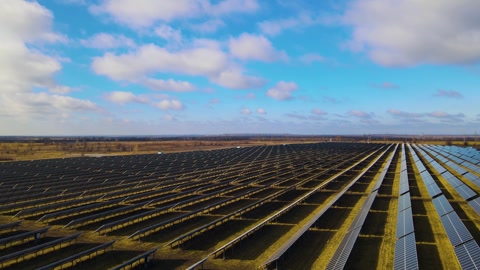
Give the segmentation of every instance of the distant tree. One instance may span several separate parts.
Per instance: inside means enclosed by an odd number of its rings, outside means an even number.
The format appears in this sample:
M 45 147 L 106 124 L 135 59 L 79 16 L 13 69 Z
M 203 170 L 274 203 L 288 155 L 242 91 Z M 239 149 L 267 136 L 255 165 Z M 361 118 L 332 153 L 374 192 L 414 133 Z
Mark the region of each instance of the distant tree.
M 445 143 L 447 146 L 451 146 L 453 143 L 452 144 L 452 139 L 447 139 Z

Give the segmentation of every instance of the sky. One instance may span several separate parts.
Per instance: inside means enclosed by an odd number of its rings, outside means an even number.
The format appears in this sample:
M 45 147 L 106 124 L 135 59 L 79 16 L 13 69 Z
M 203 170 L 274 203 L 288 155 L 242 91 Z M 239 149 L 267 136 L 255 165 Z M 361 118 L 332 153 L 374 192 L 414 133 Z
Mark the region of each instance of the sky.
M 35 1 L 1 0 L 0 8 L 0 135 L 101 135 L 274 134 L 330 135 L 335 134 L 474 134 L 480 131 L 480 15 L 480 0 L 174 0 L 41 0 Z

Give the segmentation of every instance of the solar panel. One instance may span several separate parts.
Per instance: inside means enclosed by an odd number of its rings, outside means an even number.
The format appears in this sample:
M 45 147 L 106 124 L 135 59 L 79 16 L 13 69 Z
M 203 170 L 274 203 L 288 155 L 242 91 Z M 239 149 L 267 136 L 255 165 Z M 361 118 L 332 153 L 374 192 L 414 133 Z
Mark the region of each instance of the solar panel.
M 480 215 L 480 197 L 475 199 L 469 202 L 470 206 Z
M 472 239 L 473 237 L 455 212 L 451 212 L 441 217 L 441 221 L 444 227 L 448 237 L 452 245 L 452 246 L 456 246 Z
M 420 173 L 424 172 L 426 169 L 422 162 L 419 160 L 418 160 L 415 164 L 419 172 Z
M 399 212 L 397 218 L 397 226 L 396 237 L 399 238 L 403 236 L 413 232 L 414 230 L 413 220 L 412 216 L 412 212 L 411 208 L 408 208 L 403 211 Z
M 406 209 L 407 208 L 411 207 L 411 202 L 410 193 L 408 192 L 399 197 L 398 204 L 398 212 L 400 212 Z
M 455 252 L 462 269 L 480 269 L 480 249 L 478 245 L 475 241 L 476 240 L 472 240 L 460 245 L 455 247 Z
M 397 240 L 396 243 L 395 250 L 394 269 L 419 269 L 415 240 L 415 234 L 411 233 Z
M 450 183 L 451 186 L 455 188 L 461 185 L 463 185 L 463 182 L 462 182 L 456 177 L 450 174 L 451 176 L 448 178 L 445 179 Z M 445 176 L 447 173 L 442 174 Z
M 406 170 L 405 170 L 401 172 L 400 175 L 400 181 L 401 183 L 406 182 L 408 182 L 408 175 Z
M 406 193 L 409 192 L 409 185 L 408 181 L 406 182 L 404 182 L 400 184 L 400 188 L 399 193 L 401 195 Z
M 433 183 L 427 186 L 427 190 L 432 198 L 442 193 L 437 184 L 435 183 Z
M 361 227 L 359 227 L 347 233 L 340 244 L 331 260 L 328 265 L 326 269 L 332 270 L 336 269 L 340 270 L 343 269 L 347 261 L 351 251 L 357 238 L 359 233 L 360 233 Z
M 434 183 L 434 181 L 432 177 L 428 171 L 424 171 L 421 175 L 422 178 L 426 186 L 430 185 L 430 184 Z
M 432 200 L 432 201 L 439 216 L 442 216 L 455 210 L 450 206 L 450 204 L 447 200 L 444 195 L 441 195 Z
M 465 173 L 464 177 L 473 182 L 479 179 L 479 177 L 474 174 L 470 172 L 466 174 Z
M 467 200 L 477 195 L 476 194 L 474 191 L 473 191 L 467 186 L 463 184 L 457 187 L 456 188 L 457 192 L 466 200 Z

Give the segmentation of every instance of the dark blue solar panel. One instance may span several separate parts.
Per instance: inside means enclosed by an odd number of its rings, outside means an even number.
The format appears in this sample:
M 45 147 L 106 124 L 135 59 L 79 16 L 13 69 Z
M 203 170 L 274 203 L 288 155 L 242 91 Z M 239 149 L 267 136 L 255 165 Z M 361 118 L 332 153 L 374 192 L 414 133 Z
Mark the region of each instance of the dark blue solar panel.
M 328 265 L 326 269 L 334 270 L 338 269 L 339 270 L 343 269 L 347 261 L 351 251 L 353 248 L 355 242 L 362 227 L 358 227 L 358 228 L 352 231 L 349 231 L 345 236 L 340 244 L 331 260 Z
M 472 240 L 460 245 L 455 247 L 455 252 L 462 269 L 480 269 L 480 248 L 476 242 L 474 241 L 476 240 Z
M 427 186 L 427 190 L 432 198 L 442 193 L 437 184 L 435 183 L 433 183 Z
M 455 212 L 451 212 L 441 217 L 441 220 L 451 244 L 454 246 L 456 246 L 472 239 L 473 237 Z
M 412 212 L 411 208 L 408 208 L 398 213 L 397 220 L 397 226 L 396 237 L 399 238 L 403 236 L 413 232 L 414 230 Z
M 397 240 L 396 243 L 395 250 L 394 269 L 398 270 L 403 269 L 409 270 L 412 269 L 419 269 L 418 262 L 415 239 L 415 233 L 410 234 L 405 236 Z
M 444 195 L 442 195 L 432 200 L 432 201 L 439 216 L 442 216 L 450 212 L 454 211 L 450 204 L 447 200 Z
M 457 187 L 456 188 L 457 192 L 466 200 L 467 200 L 477 195 L 476 194 L 474 191 L 473 191 L 467 186 L 463 184 Z
M 399 197 L 398 206 L 398 212 L 400 212 L 406 209 L 407 208 L 411 207 L 411 202 L 410 193 L 408 192 Z
M 469 204 L 477 213 L 478 214 L 480 215 L 480 197 L 470 201 Z

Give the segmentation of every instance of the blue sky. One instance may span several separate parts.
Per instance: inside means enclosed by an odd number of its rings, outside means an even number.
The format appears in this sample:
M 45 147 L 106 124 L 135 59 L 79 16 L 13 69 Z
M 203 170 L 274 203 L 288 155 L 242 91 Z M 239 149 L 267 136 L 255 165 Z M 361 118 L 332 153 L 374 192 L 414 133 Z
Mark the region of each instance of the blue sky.
M 480 25 L 478 0 L 347 0 L 299 1 L 277 0 L 164 0 L 44 0 L 34 1 L 13 0 L 0 2 L 0 120 L 2 124 L 0 135 L 152 135 L 260 133 L 319 134 L 474 134 L 480 126 L 480 90 Z

